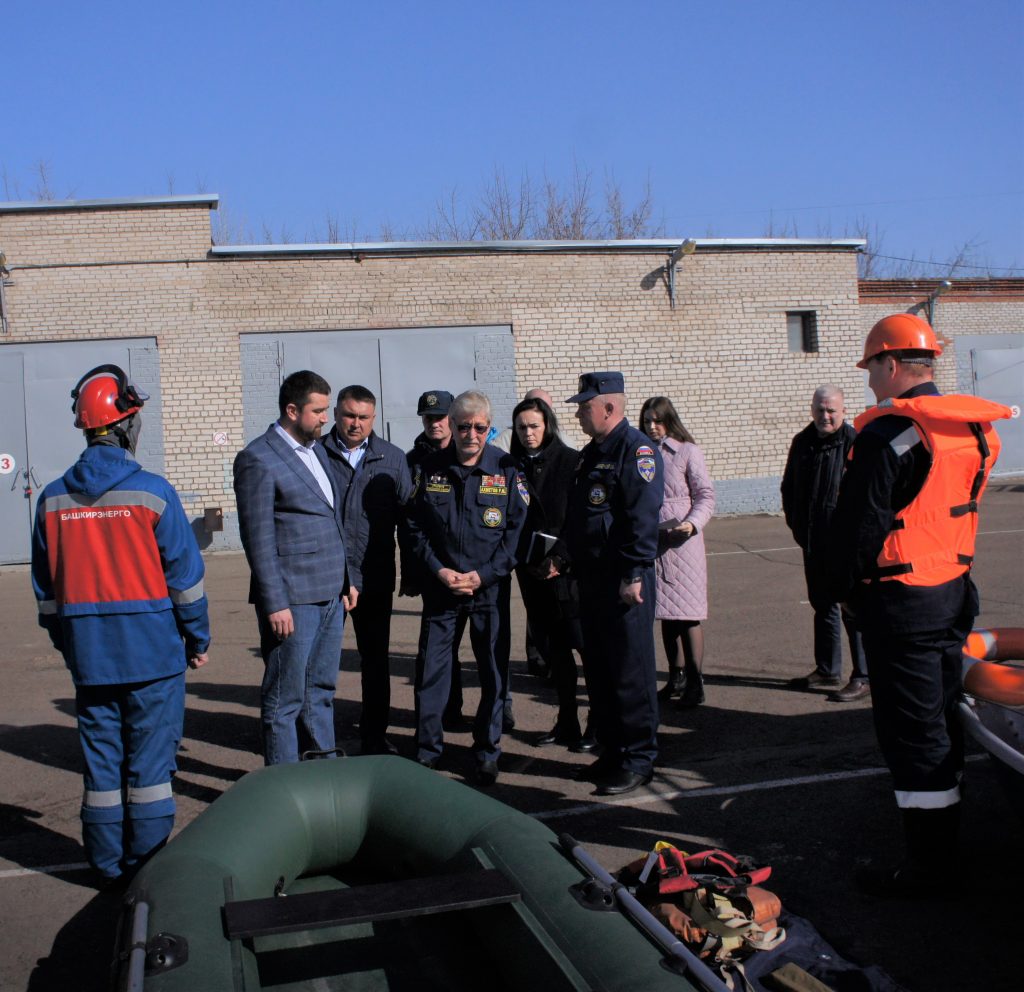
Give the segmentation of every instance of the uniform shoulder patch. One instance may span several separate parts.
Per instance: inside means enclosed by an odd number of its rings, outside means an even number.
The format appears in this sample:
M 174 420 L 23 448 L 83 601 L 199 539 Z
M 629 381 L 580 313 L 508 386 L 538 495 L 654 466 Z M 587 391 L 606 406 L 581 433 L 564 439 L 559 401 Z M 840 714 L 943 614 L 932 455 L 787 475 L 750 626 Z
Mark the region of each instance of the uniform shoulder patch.
M 516 487 L 524 503 L 528 506 L 530 505 L 530 493 L 524 478 L 521 473 L 517 472 L 516 477 Z
M 638 446 L 635 452 L 636 462 L 638 472 L 642 479 L 647 482 L 652 482 L 656 476 L 656 462 L 653 449 L 649 445 L 643 444 Z

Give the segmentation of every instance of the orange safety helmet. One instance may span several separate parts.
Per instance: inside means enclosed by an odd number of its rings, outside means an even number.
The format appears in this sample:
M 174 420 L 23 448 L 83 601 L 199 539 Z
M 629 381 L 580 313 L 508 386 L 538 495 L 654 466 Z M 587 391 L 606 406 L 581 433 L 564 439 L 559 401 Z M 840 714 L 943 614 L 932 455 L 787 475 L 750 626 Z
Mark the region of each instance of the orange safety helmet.
M 932 352 L 936 357 L 942 354 L 942 349 L 932 328 L 927 321 L 917 315 L 906 313 L 897 313 L 883 318 L 875 324 L 866 338 L 863 356 L 857 367 L 866 370 L 868 361 L 872 358 L 887 351 L 911 350 Z
M 139 411 L 149 396 L 133 387 L 120 367 L 108 364 L 99 366 L 89 371 L 81 378 L 72 391 L 72 409 L 75 414 L 75 427 L 81 429 L 94 429 L 107 426 Z

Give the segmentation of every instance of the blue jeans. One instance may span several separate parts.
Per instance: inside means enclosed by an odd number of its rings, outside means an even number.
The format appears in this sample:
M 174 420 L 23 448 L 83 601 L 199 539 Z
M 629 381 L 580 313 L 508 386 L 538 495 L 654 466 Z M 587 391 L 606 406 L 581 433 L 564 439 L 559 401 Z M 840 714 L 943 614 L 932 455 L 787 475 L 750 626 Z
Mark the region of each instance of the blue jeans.
M 261 718 L 265 761 L 267 765 L 298 762 L 301 750 L 329 750 L 335 747 L 334 714 L 333 706 L 340 660 L 345 614 L 339 598 L 325 603 L 291 605 L 295 632 L 282 641 L 273 633 L 265 616 L 257 610 L 265 672 L 261 688 Z

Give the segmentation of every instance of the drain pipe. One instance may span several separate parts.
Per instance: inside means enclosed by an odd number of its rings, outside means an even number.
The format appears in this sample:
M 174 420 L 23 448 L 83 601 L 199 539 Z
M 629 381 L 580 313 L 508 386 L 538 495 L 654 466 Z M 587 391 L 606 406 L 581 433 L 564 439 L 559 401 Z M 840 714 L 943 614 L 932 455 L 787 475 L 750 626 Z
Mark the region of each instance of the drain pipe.
M 948 278 L 940 282 L 929 296 L 926 302 L 928 317 L 928 322 L 934 330 L 935 323 L 934 319 L 937 301 L 938 297 L 946 293 L 952 288 L 953 284 Z
M 9 270 L 6 267 L 6 256 L 4 252 L 0 250 L 0 332 L 4 335 L 8 335 L 8 323 L 5 293 L 6 278 L 9 274 Z

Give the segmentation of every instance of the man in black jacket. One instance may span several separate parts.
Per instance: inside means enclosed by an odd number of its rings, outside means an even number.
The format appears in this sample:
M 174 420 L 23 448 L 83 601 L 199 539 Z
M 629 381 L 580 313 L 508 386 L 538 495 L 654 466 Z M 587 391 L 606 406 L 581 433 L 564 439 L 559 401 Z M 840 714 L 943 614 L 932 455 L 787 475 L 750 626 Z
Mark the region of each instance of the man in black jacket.
M 352 618 L 361 665 L 362 705 L 360 728 L 363 755 L 397 753 L 387 738 L 390 706 L 390 676 L 389 663 L 390 629 L 395 581 L 395 532 L 402 506 L 412 497 L 413 485 L 404 451 L 373 433 L 377 399 L 371 391 L 362 385 L 349 385 L 339 392 L 335 414 L 335 424 L 323 442 L 341 508 L 348 557 L 360 566 L 363 585 Z
M 837 501 L 840 482 L 849 451 L 855 438 L 855 430 L 846 422 L 843 391 L 834 385 L 822 385 L 815 391 L 811 406 L 812 423 L 793 438 L 781 486 L 782 502 L 786 521 L 802 551 L 809 601 L 814 612 L 814 645 L 815 669 L 809 675 L 793 681 L 794 687 L 802 689 L 837 688 L 830 698 L 835 701 L 848 702 L 866 697 L 870 691 L 861 637 L 852 618 L 842 614 L 840 607 L 827 593 L 828 558 L 825 551 L 826 537 Z M 847 685 L 840 689 L 842 667 L 841 624 L 846 628 L 853 665 L 852 676 Z

